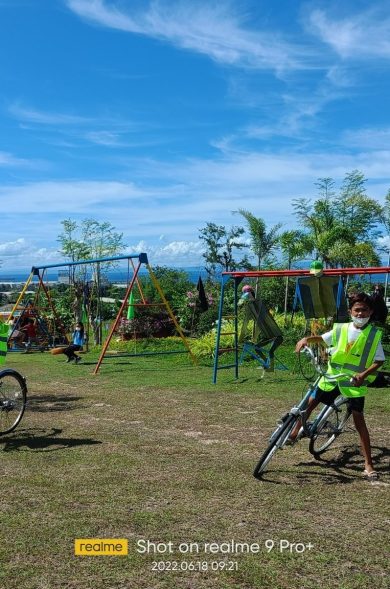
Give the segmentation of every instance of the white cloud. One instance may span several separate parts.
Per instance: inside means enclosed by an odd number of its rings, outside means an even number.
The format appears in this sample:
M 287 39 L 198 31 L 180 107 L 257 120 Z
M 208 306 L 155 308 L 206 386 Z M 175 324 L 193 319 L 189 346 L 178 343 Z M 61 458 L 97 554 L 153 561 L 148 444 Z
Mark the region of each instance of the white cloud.
M 109 147 L 117 147 L 125 145 L 120 142 L 120 136 L 116 133 L 108 131 L 94 131 L 86 134 L 86 139 L 96 144 Z
M 186 241 L 174 241 L 160 248 L 161 253 L 166 255 L 179 257 L 186 256 L 189 254 L 193 255 L 194 253 L 198 254 L 203 252 L 204 248 L 200 242 Z
M 161 245 L 157 245 L 148 240 L 142 240 L 129 246 L 125 250 L 122 255 L 137 255 L 143 252 L 147 253 L 149 262 L 153 265 L 182 266 L 196 266 L 201 258 L 204 248 L 200 241 L 174 241 Z M 58 250 L 52 248 L 38 247 L 36 243 L 25 238 L 17 238 L 15 241 L 0 243 L 0 259 L 1 261 L 0 272 L 9 272 L 13 270 L 22 269 L 26 272 L 26 280 L 28 272 L 32 266 L 36 266 L 40 267 L 46 264 L 59 264 L 65 262 L 64 257 L 60 254 Z
M 380 128 L 364 128 L 346 131 L 342 136 L 342 140 L 345 144 L 354 146 L 355 147 L 363 146 L 367 149 L 380 150 L 390 150 L 390 127 L 382 127 Z
M 16 157 L 9 153 L 0 151 L 0 166 L 8 167 L 19 166 L 28 166 L 28 167 L 33 165 L 33 162 L 28 160 Z
M 380 3 L 359 14 L 350 14 L 345 18 L 341 19 L 333 18 L 327 14 L 325 10 L 317 9 L 313 10 L 309 17 L 309 28 L 343 58 L 373 57 L 390 59 L 390 18 L 388 8 L 388 3 Z
M 115 148 L 147 146 L 161 143 L 163 139 L 139 139 L 139 132 L 151 129 L 150 122 L 131 121 L 120 118 L 117 114 L 113 117 L 106 116 L 87 117 L 60 112 L 49 112 L 26 106 L 22 106 L 18 103 L 11 103 L 8 108 L 8 113 L 20 122 L 20 128 L 27 131 L 35 131 L 39 128 L 46 127 L 50 129 L 51 134 L 46 135 L 40 140 L 52 145 L 68 148 L 78 148 L 86 142 L 101 146 Z M 12 156 L 0 153 L 0 166 L 6 155 L 9 161 Z M 123 137 L 137 137 L 136 141 L 124 141 Z
M 147 252 L 149 261 L 153 265 L 196 266 L 201 258 L 204 248 L 203 244 L 199 241 L 173 241 L 163 245 L 156 245 L 151 242 L 143 240 L 126 249 L 126 254 L 133 255 L 143 252 Z
M 149 3 L 148 8 L 141 11 L 132 6 L 132 10 L 127 12 L 118 8 L 113 4 L 108 5 L 104 0 L 66 0 L 68 7 L 80 17 L 86 20 L 102 26 L 138 34 L 146 35 L 172 44 L 180 48 L 203 54 L 220 63 L 252 68 L 279 70 L 308 68 L 312 51 L 302 45 L 293 45 L 287 42 L 275 31 L 255 32 L 244 26 L 244 18 L 233 9 L 231 2 L 213 3 L 202 2 L 197 4 L 183 1 L 156 1 Z
M 0 243 L 0 256 L 1 264 L 0 268 L 7 268 L 12 270 L 21 269 L 25 270 L 30 268 L 35 264 L 43 265 L 53 263 L 58 263 L 62 261 L 60 254 L 56 250 L 49 248 L 43 248 L 39 246 L 32 240 L 22 237 L 11 241 Z
M 357 168 L 361 170 L 369 180 L 367 187 L 369 195 L 382 201 L 390 186 L 390 150 L 332 153 L 327 152 L 285 153 L 274 154 L 255 152 L 236 152 L 227 150 L 218 160 L 205 160 L 195 159 L 170 163 L 153 160 L 128 160 L 129 168 L 126 174 L 132 181 L 57 181 L 33 183 L 17 186 L 0 186 L 0 202 L 3 206 L 3 242 L 15 242 L 15 223 L 24 229 L 23 235 L 32 236 L 44 251 L 38 254 L 36 246 L 26 251 L 24 267 L 41 262 L 41 258 L 50 257 L 50 249 L 61 231 L 61 220 L 69 217 L 78 221 L 89 216 L 101 221 L 109 221 L 119 232 L 123 232 L 125 244 L 134 244 L 126 253 L 138 253 L 145 251 L 160 264 L 171 263 L 191 265 L 190 261 L 201 256 L 201 245 L 198 239 L 199 230 L 209 221 L 228 226 L 241 224 L 239 219 L 231 214 L 239 208 L 244 208 L 263 218 L 267 224 L 282 222 L 286 228 L 295 225 L 292 209 L 292 199 L 303 196 L 313 198 L 316 194 L 315 181 L 320 177 L 333 177 L 339 185 L 347 172 Z M 22 248 L 23 243 L 14 246 Z
M 390 236 L 388 235 L 386 236 L 377 238 L 377 244 L 379 248 L 387 252 L 390 252 Z
M 343 88 L 349 88 L 355 85 L 355 75 L 350 71 L 343 67 L 339 65 L 334 65 L 329 68 L 326 76 L 329 81 L 334 87 Z
M 29 245 L 25 238 L 19 238 L 14 241 L 2 243 L 0 243 L 0 256 L 10 256 L 19 255 L 24 253 L 28 251 Z
M 89 181 L 49 181 L 26 184 L 18 186 L 6 186 L 0 187 L 0 202 L 7 203 L 7 213 L 47 213 L 59 213 L 67 216 L 72 213 L 91 215 L 95 207 L 103 206 L 107 208 L 135 200 L 145 193 L 130 182 L 124 183 L 113 181 L 109 182 Z
M 307 87 L 295 86 L 289 86 L 285 91 L 267 96 L 267 101 L 275 104 L 275 108 L 269 109 L 261 103 L 265 96 L 257 94 L 258 117 L 259 123 L 255 121 L 231 135 L 223 137 L 211 144 L 223 151 L 237 143 L 236 139 L 258 139 L 263 141 L 275 137 L 283 137 L 292 139 L 295 144 L 300 140 L 308 138 L 313 130 L 317 133 L 324 121 L 322 113 L 330 103 L 341 100 L 346 97 L 347 90 L 352 84 L 352 78 L 345 73 L 345 69 L 333 65 L 328 71 L 326 75 Z
M 17 119 L 27 122 L 48 125 L 77 125 L 89 123 L 93 120 L 85 117 L 61 113 L 53 113 L 41 111 L 34 109 L 20 106 L 17 102 L 9 106 L 8 110 L 11 115 Z

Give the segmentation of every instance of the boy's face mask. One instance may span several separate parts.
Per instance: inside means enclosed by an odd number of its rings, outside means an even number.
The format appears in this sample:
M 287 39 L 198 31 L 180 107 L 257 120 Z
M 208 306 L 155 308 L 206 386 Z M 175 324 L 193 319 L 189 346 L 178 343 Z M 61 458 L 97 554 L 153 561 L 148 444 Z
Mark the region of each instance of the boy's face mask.
M 352 317 L 352 320 L 355 326 L 358 327 L 362 327 L 367 324 L 370 318 L 371 317 Z

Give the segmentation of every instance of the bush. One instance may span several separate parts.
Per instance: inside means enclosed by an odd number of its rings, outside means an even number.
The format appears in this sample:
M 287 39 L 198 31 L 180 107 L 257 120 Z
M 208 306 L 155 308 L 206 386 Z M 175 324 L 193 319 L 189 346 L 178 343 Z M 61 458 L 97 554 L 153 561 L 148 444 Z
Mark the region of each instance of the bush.
M 185 350 L 181 337 L 171 336 L 173 337 L 161 338 L 151 338 L 133 339 L 126 341 L 113 337 L 110 343 L 109 351 L 120 353 L 140 353 L 155 352 L 160 353 L 172 351 L 176 351 L 181 349 Z M 90 349 L 93 351 L 100 352 L 101 348 L 99 345 Z
M 206 333 L 211 330 L 213 326 L 216 322 L 218 318 L 218 310 L 216 307 L 212 307 L 205 311 L 199 315 L 198 320 L 196 327 L 196 335 L 202 335 Z
M 168 315 L 158 314 L 160 315 L 150 315 L 146 314 L 132 319 L 121 318 L 116 330 L 117 333 L 124 339 L 139 338 L 162 337 L 167 337 L 174 334 L 175 330 L 174 325 L 171 319 Z

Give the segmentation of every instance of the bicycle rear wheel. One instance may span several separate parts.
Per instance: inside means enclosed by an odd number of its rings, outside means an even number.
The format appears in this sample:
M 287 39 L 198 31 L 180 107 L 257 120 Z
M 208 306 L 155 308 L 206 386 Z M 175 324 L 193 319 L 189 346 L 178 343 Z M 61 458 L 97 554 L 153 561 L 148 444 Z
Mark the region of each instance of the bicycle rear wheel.
M 332 406 L 326 407 L 322 410 L 322 415 L 319 419 L 314 431 L 310 438 L 309 449 L 310 453 L 316 457 L 319 456 L 328 449 L 342 432 L 351 415 L 350 409 L 348 408 L 347 399 L 343 397 L 338 397 Z
M 21 420 L 26 406 L 27 394 L 27 389 L 25 379 L 16 371 L 11 369 L 7 369 L 0 372 L 0 435 L 9 433 L 14 430 Z
M 291 432 L 297 421 L 298 417 L 294 415 L 288 414 L 281 422 L 273 433 L 272 433 L 268 447 L 262 455 L 254 470 L 253 475 L 256 479 L 261 479 L 262 474 L 277 450 L 282 448 L 285 444 Z

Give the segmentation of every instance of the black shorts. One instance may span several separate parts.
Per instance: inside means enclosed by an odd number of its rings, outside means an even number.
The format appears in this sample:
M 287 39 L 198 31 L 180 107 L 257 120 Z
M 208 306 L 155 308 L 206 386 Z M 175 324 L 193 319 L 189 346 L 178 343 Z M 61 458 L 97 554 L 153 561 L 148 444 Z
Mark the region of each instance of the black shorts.
M 342 394 L 337 386 L 336 388 L 330 391 L 323 391 L 322 389 L 318 388 L 315 393 L 315 399 L 326 405 L 332 405 L 337 397 Z M 347 404 L 349 409 L 356 412 L 363 413 L 364 407 L 365 397 L 347 397 L 348 401 Z

